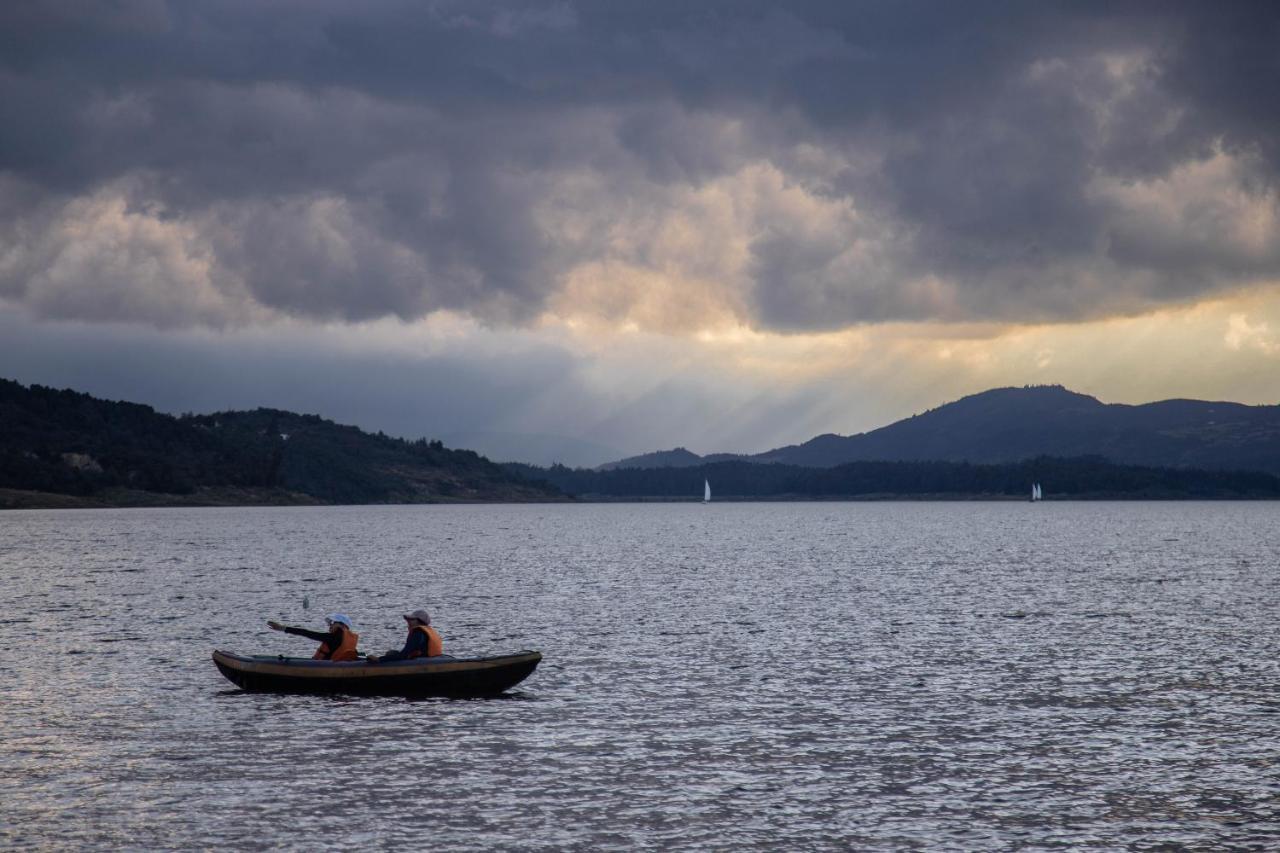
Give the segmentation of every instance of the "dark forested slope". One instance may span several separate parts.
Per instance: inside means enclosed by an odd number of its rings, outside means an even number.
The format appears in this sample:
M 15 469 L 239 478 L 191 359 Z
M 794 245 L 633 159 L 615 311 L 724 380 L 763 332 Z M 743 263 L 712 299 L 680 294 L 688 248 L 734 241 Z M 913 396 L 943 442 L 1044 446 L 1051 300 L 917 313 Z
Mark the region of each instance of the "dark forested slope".
M 1032 483 L 1041 483 L 1047 498 L 1183 499 L 1280 498 L 1280 477 L 1258 472 L 1232 472 L 1117 465 L 1097 457 L 1065 458 L 1040 457 L 1015 463 L 977 464 L 946 462 L 855 462 L 829 468 L 730 461 L 678 468 L 632 468 L 607 470 L 571 469 L 560 466 L 544 469 L 518 465 L 506 466 L 529 479 L 542 479 L 569 494 L 588 499 L 701 499 L 704 480 L 709 481 L 716 499 L 759 499 L 905 497 L 1028 498 Z
M 1280 406 L 1250 406 L 1237 403 L 1188 400 L 1170 400 L 1139 405 L 1107 404 L 1056 385 L 1019 388 L 1002 388 L 976 394 L 873 431 L 846 437 L 830 435 L 753 457 L 758 461 L 820 466 L 831 466 L 859 460 L 937 460 L 983 462 L 1010 462 L 1042 455 L 1066 457 L 1097 455 L 1118 463 L 1163 467 L 1188 467 L 1223 470 L 1259 470 L 1280 474 Z
M 330 503 L 422 502 L 462 500 L 545 500 L 560 497 L 552 487 L 531 484 L 470 451 L 446 449 L 438 442 L 401 440 L 334 423 L 315 416 L 268 409 L 175 418 L 139 404 L 101 400 L 82 393 L 0 380 L 0 488 L 86 497 L 140 493 L 191 496 L 214 492 L 248 501 L 296 499 Z

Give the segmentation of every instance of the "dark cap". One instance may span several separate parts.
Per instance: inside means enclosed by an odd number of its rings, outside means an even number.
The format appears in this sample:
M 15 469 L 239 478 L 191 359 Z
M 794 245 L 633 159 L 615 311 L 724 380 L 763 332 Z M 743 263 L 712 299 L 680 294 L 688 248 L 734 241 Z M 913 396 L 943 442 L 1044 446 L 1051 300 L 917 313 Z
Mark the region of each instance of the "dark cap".
M 427 625 L 431 624 L 430 616 L 425 609 L 418 609 L 409 614 L 405 614 L 403 618 L 408 619 L 417 620 Z

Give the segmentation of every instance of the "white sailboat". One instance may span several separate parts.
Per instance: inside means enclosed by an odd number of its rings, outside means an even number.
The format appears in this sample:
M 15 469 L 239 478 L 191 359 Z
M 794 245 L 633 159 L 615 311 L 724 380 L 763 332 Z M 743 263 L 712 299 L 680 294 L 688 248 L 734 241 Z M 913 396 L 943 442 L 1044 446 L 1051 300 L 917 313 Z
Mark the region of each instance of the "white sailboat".
M 709 480 L 704 479 L 704 494 L 703 503 L 709 503 L 711 500 L 711 491 L 709 483 Z
M 1036 502 L 1042 500 L 1042 490 L 1040 484 L 1036 483 L 1032 485 L 1031 501 Z

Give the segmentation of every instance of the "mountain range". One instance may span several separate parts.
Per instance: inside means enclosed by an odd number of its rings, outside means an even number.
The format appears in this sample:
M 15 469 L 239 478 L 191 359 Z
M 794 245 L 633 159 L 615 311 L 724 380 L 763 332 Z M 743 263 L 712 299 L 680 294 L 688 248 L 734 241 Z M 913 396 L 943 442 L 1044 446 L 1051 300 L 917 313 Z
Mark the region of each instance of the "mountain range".
M 824 434 L 804 442 L 752 455 L 716 454 L 700 456 L 683 448 L 640 455 L 610 463 L 600 469 L 690 467 L 728 460 L 825 468 L 861 461 L 938 461 L 994 464 L 1015 462 L 1042 456 L 1066 457 L 1095 456 L 1119 464 L 1213 470 L 1249 470 L 1280 474 L 1280 406 L 1253 406 L 1236 403 L 1177 399 L 1138 405 L 1110 404 L 1056 385 L 998 388 L 966 397 L 875 430 L 848 436 Z
M 1178 400 L 1137 406 L 1110 405 L 1056 386 L 997 389 L 968 397 L 871 432 L 850 436 L 827 435 L 755 455 L 698 455 L 681 448 L 620 461 L 602 469 L 495 464 L 472 450 L 450 449 L 440 441 L 406 440 L 335 423 L 318 416 L 267 408 L 175 417 L 135 403 L 102 400 L 82 393 L 0 380 L 0 507 L 261 504 L 341 504 L 565 500 L 569 498 L 682 500 L 701 497 L 704 480 L 711 480 L 719 497 L 753 500 L 891 497 L 1025 497 L 1030 482 L 1043 482 L 1055 498 L 1277 498 L 1280 489 L 1280 407 Z

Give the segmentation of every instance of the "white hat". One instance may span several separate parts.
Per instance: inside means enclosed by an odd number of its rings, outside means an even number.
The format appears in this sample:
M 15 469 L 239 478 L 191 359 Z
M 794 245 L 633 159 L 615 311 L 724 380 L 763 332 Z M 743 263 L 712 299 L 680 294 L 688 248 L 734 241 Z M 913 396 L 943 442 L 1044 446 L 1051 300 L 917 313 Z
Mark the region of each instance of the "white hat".
M 350 620 L 346 615 L 339 613 L 331 613 L 326 617 L 326 621 L 332 623 L 338 623 L 342 624 L 349 629 L 353 628 Z

